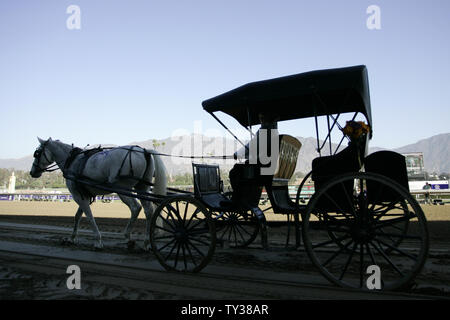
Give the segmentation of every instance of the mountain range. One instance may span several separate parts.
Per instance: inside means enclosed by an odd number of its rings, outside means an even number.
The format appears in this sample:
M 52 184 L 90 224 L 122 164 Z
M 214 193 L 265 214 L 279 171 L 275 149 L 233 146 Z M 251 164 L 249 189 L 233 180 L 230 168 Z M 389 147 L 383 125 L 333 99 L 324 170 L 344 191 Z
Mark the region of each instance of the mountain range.
M 146 148 L 155 149 L 162 154 L 189 156 L 214 156 L 231 155 L 238 149 L 242 147 L 240 143 L 232 139 L 221 137 L 209 137 L 196 134 L 174 137 L 158 140 L 153 139 L 139 142 L 131 142 L 130 145 L 139 145 Z M 437 173 L 450 172 L 450 133 L 445 133 L 430 137 L 402 147 L 391 150 L 399 153 L 420 152 L 424 153 L 424 165 L 426 170 L 430 173 L 436 172 Z M 170 175 L 182 174 L 191 172 L 192 168 L 191 161 L 198 162 L 217 163 L 225 170 L 229 170 L 235 162 L 234 160 L 212 159 L 204 159 L 198 158 L 194 159 L 163 156 L 163 160 Z M 296 171 L 300 171 L 305 173 L 310 171 L 312 160 L 319 155 L 316 150 L 317 146 L 317 139 L 309 137 L 305 138 L 301 137 L 297 137 L 302 144 L 298 159 Z M 20 170 L 30 170 L 33 159 L 32 155 L 16 159 L 0 159 L 0 168 Z M 381 150 L 387 150 L 384 148 L 375 147 L 369 149 L 369 153 Z M 327 155 L 329 151 L 328 143 L 323 149 L 322 155 Z M 337 146 L 332 143 L 333 151 Z

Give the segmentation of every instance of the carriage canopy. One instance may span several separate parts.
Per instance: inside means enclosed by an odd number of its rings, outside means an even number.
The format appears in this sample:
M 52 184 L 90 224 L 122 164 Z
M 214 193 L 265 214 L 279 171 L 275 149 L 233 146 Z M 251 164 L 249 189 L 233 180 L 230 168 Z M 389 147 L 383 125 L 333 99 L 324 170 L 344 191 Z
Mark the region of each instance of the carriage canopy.
M 319 70 L 250 83 L 202 102 L 203 109 L 210 113 L 221 111 L 235 118 L 244 127 L 260 124 L 258 114 L 262 113 L 278 117 L 278 121 L 281 121 L 350 112 L 360 112 L 364 114 L 370 126 L 372 127 L 370 100 L 367 68 L 363 65 L 335 69 Z

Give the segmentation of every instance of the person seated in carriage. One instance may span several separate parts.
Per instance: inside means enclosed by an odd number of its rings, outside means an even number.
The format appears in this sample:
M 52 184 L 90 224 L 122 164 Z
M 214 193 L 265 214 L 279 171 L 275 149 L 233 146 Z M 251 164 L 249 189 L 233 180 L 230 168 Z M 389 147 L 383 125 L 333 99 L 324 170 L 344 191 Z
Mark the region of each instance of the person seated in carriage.
M 262 189 L 267 179 L 271 178 L 275 170 L 277 160 L 279 132 L 278 131 L 278 117 L 274 115 L 260 113 L 259 118 L 261 126 L 255 135 L 248 144 L 234 153 L 234 158 L 243 162 L 235 164 L 229 174 L 230 181 L 233 191 L 233 195 L 232 200 L 236 203 L 249 209 L 258 207 L 260 196 L 261 198 Z

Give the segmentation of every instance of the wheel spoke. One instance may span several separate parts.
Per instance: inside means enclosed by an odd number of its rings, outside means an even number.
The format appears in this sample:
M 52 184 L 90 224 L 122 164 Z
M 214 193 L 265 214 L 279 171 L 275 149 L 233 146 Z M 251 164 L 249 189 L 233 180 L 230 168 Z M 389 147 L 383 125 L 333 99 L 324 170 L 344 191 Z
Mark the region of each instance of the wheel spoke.
M 200 220 L 196 221 L 194 225 L 193 225 L 188 229 L 186 230 L 190 232 L 192 231 L 190 230 L 195 230 L 197 226 L 201 225 L 200 224 L 205 222 L 205 220 L 203 219 L 198 219 Z
M 174 230 L 176 229 L 176 225 L 174 224 L 176 220 L 174 218 L 171 213 L 167 212 L 169 211 L 161 210 L 167 214 L 167 217 L 165 217 L 161 214 L 160 213 L 159 218 L 161 218 L 163 220 Z M 168 219 L 169 214 L 171 218 L 172 216 L 172 220 Z
M 369 244 L 367 243 L 366 245 L 366 249 L 370 257 L 372 262 L 374 265 L 378 265 L 373 254 L 371 249 L 370 248 Z
M 340 184 L 341 185 L 347 200 L 349 204 L 352 211 L 354 217 L 356 217 L 357 216 L 355 210 L 353 201 L 351 200 L 346 189 L 344 184 L 343 183 L 342 181 Z M 345 216 L 345 213 L 344 214 Z
M 164 249 L 177 240 L 173 238 L 172 240 L 167 243 L 163 246 L 158 249 L 160 251 L 164 250 Z
M 155 235 L 154 240 L 160 240 L 173 238 L 173 235 L 168 235 L 166 236 L 156 236 Z
M 181 243 L 181 247 L 182 251 L 183 259 L 185 270 L 189 269 L 187 267 L 186 253 L 185 250 L 185 244 L 183 243 Z
M 342 280 L 348 267 L 350 264 L 357 245 L 357 243 L 355 242 L 352 249 L 348 259 L 347 260 L 343 270 L 342 271 L 341 276 L 340 274 L 339 280 Z
M 180 225 L 181 223 L 184 227 L 184 221 L 181 217 L 179 213 L 180 212 L 179 205 L 179 201 L 177 201 L 175 202 L 176 206 L 176 210 L 175 212 L 177 216 L 180 220 Z
M 168 260 L 169 256 L 170 257 L 178 243 L 178 240 L 177 242 L 175 238 L 174 240 L 169 243 L 175 242 L 173 246 L 172 247 L 172 248 L 169 253 L 165 258 L 164 260 Z M 166 246 L 168 245 L 164 246 L 164 249 Z M 159 249 L 162 250 L 162 249 L 163 248 Z
M 188 229 L 190 224 L 194 218 L 195 217 L 197 217 L 197 213 L 201 211 L 201 209 L 197 207 L 191 216 L 187 224 L 185 225 L 186 229 Z
M 191 240 L 196 240 L 192 238 L 190 239 L 187 240 L 187 241 L 195 250 L 196 251 L 203 257 L 205 257 L 205 255 L 201 250 L 197 248 L 197 246 L 192 243 Z
M 192 261 L 195 266 L 197 266 L 197 264 L 190 248 L 188 244 L 189 242 L 188 240 L 187 243 L 184 244 L 184 245 L 186 248 Z
M 240 224 L 239 223 L 236 227 L 240 229 L 248 235 L 251 236 L 251 233 L 245 228 Z M 242 234 L 241 236 L 243 237 Z M 243 239 L 244 241 L 244 238 Z
M 336 241 L 340 241 L 346 239 L 350 237 L 351 236 L 347 234 L 347 235 L 342 236 L 336 239 L 333 239 L 329 240 L 316 244 L 312 245 L 312 247 L 313 249 L 318 248 L 322 246 L 325 246 L 329 244 L 336 243 Z
M 178 241 L 177 243 L 177 251 L 175 257 L 174 268 L 176 268 L 177 267 L 179 255 L 180 249 L 181 244 Z
M 360 288 L 362 288 L 363 284 L 364 266 L 364 245 L 362 242 L 360 245 Z
M 380 218 L 386 214 L 389 211 L 393 209 L 397 209 L 404 210 L 404 208 L 402 207 L 397 207 L 396 205 L 403 200 L 401 197 L 397 196 L 397 198 L 389 203 L 382 206 L 373 212 L 377 213 L 381 213 L 379 216 Z
M 412 254 L 409 254 L 400 249 L 389 244 L 379 239 L 375 239 L 377 242 L 382 244 L 399 253 L 415 261 L 417 258 L 417 256 Z
M 348 248 L 348 247 L 352 242 L 353 244 L 353 240 L 350 240 L 347 244 L 343 246 L 331 256 L 323 263 L 323 266 L 325 266 L 333 260 L 341 253 Z
M 378 182 L 378 187 L 376 196 L 373 201 L 371 208 L 369 209 L 372 213 L 373 211 L 375 206 L 378 202 L 378 200 L 380 196 L 383 193 L 381 192 L 383 189 L 383 184 L 379 183 Z
M 402 217 L 379 221 L 375 224 L 374 229 L 379 229 L 387 226 L 391 226 L 394 224 L 400 223 L 402 222 L 409 221 L 409 217 L 402 216 Z
M 383 258 L 390 264 L 392 268 L 396 271 L 403 277 L 405 277 L 404 276 L 403 272 L 399 269 L 398 268 L 389 258 L 385 253 L 381 247 L 381 245 L 379 249 L 373 242 L 370 242 L 374 248 L 375 248 L 378 253 L 380 253 Z
M 239 246 L 238 245 L 237 242 L 237 238 L 236 229 L 234 226 L 233 231 L 234 239 L 235 247 Z
M 222 232 L 221 230 L 221 235 L 220 240 L 223 240 L 224 236 L 228 233 L 226 232 L 232 227 L 229 225 L 228 224 Z
M 188 238 L 191 240 L 196 241 L 206 246 L 210 246 L 208 245 L 210 244 L 202 240 L 191 236 L 191 237 Z
M 422 238 L 421 236 L 417 236 L 409 235 L 400 234 L 388 233 L 384 232 L 382 233 L 374 233 L 375 235 L 380 236 L 396 237 L 401 238 L 411 239 L 418 240 L 422 240 Z
M 334 200 L 334 199 L 330 197 L 327 193 L 324 193 L 324 194 L 327 198 L 329 200 L 333 203 L 338 210 L 338 211 L 343 212 L 345 211 L 343 210 L 342 209 Z
M 172 234 L 174 233 L 174 230 L 170 230 L 160 226 L 155 225 L 155 228 L 158 229 L 165 231 Z

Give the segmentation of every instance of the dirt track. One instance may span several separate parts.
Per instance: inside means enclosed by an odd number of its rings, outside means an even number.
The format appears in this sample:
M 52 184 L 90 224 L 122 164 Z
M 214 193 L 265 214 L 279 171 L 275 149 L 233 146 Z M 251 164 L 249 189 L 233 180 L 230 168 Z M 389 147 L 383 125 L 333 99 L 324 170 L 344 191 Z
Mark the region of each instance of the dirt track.
M 23 299 L 23 293 L 29 292 L 28 298 L 37 299 L 71 299 L 75 298 L 88 299 L 188 299 L 193 297 L 166 293 L 123 286 L 96 285 L 91 283 L 85 290 L 76 297 L 64 291 L 65 283 L 59 279 L 42 273 L 35 273 L 12 266 L 7 266 L 5 262 L 0 269 L 0 277 L 3 281 L 0 287 L 0 297 Z M 314 268 L 303 250 L 287 250 L 283 248 L 285 231 L 284 227 L 271 227 L 268 232 L 272 248 L 269 252 L 262 250 L 258 241 L 248 249 L 234 249 L 218 248 L 211 263 L 211 268 L 225 267 L 242 271 L 247 269 L 270 274 L 289 273 L 293 277 L 304 276 L 308 279 L 316 279 L 326 285 L 321 276 Z M 429 221 L 431 241 L 430 256 L 421 275 L 417 279 L 417 286 L 410 290 L 411 293 L 432 294 L 442 297 L 450 295 L 450 255 L 448 255 L 450 212 L 450 206 L 423 206 Z M 76 207 L 74 203 L 22 203 L 0 202 L 0 223 L 19 223 L 55 226 L 71 228 Z M 93 210 L 101 231 L 106 232 L 120 233 L 126 225 L 129 214 L 126 206 L 118 202 L 109 204 L 101 203 L 93 203 Z M 57 250 L 61 248 L 60 239 L 69 235 L 70 229 L 56 234 L 40 232 L 11 231 L 0 236 L 0 241 L 14 241 L 19 243 L 49 246 Z M 128 259 L 143 259 L 147 261 L 156 261 L 153 257 L 138 248 L 130 252 L 123 241 L 114 238 L 104 252 L 124 255 Z M 80 228 L 87 230 L 81 234 L 81 242 L 77 249 L 92 253 L 92 238 L 89 225 L 83 220 Z M 135 230 L 135 238 L 143 239 L 145 219 L 138 219 Z M 276 216 L 272 218 L 269 213 L 268 219 L 273 221 L 284 217 Z M 226 297 L 239 297 L 231 295 Z

